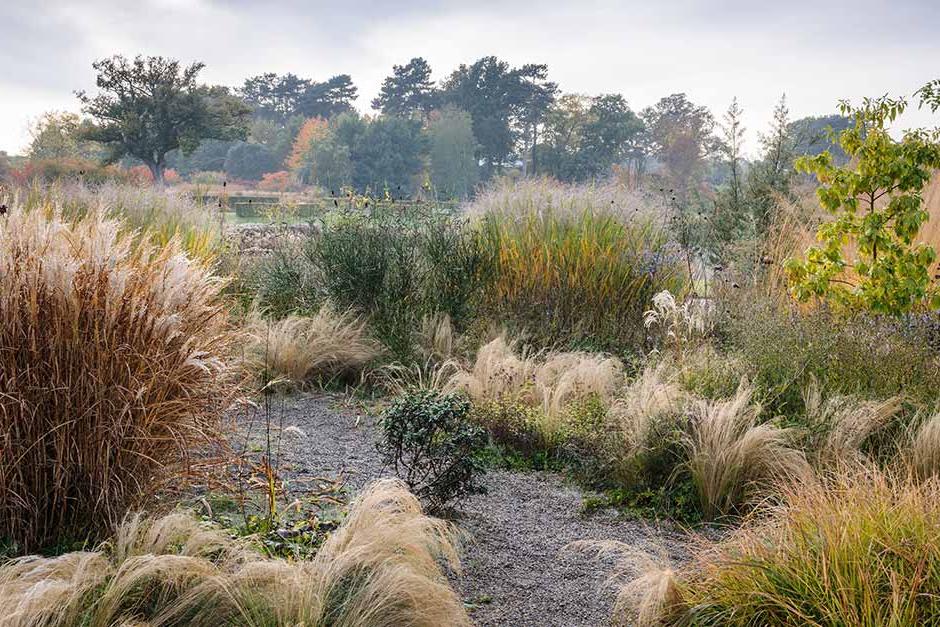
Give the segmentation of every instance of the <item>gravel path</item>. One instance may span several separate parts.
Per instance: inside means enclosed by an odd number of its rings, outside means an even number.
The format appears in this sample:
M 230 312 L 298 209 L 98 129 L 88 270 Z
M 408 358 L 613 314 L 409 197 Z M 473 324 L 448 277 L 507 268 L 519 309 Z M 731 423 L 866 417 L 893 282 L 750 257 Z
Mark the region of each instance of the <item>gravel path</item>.
M 489 492 L 462 504 L 457 522 L 469 535 L 464 548 L 463 573 L 455 582 L 476 624 L 490 626 L 607 626 L 615 593 L 604 585 L 611 563 L 586 553 L 562 550 L 576 540 L 617 540 L 680 560 L 684 552 L 684 535 L 664 525 L 660 526 L 622 519 L 612 512 L 602 511 L 585 517 L 581 512 L 582 492 L 557 473 L 490 471 L 484 480 Z M 282 436 L 282 463 L 287 475 L 296 481 L 308 477 L 344 477 L 347 485 L 355 491 L 373 479 L 387 475 L 374 445 L 376 437 L 372 418 L 333 399 L 309 396 L 288 397 L 274 412 L 286 429 Z

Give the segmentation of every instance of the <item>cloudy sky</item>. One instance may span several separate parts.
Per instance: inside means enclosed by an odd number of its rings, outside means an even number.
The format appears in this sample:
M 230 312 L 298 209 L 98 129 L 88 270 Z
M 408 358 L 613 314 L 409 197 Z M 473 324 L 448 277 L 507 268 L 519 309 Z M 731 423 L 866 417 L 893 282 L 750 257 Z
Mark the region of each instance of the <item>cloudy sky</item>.
M 590 94 L 620 92 L 636 110 L 653 103 L 661 96 L 681 91 L 718 114 L 736 95 L 744 109 L 749 149 L 756 149 L 757 133 L 767 125 L 775 102 L 785 91 L 793 117 L 832 112 L 838 99 L 884 94 L 909 95 L 927 80 L 940 77 L 940 0 L 796 0 L 768 2 L 764 0 L 603 0 L 512 2 L 489 0 L 396 2 L 392 1 L 242 0 L 1 0 L 0 5 L 0 149 L 16 154 L 26 147 L 30 122 L 46 109 L 77 110 L 74 90 L 94 90 L 93 59 L 116 54 L 151 54 L 205 62 L 204 81 L 237 86 L 245 77 L 267 71 L 288 72 L 320 80 L 339 73 L 351 74 L 360 91 L 359 108 L 365 112 L 391 66 L 423 55 L 441 79 L 459 64 L 492 54 L 514 63 L 547 62 L 551 76 L 564 91 Z M 940 123 L 925 112 L 912 112 L 903 122 L 905 126 Z

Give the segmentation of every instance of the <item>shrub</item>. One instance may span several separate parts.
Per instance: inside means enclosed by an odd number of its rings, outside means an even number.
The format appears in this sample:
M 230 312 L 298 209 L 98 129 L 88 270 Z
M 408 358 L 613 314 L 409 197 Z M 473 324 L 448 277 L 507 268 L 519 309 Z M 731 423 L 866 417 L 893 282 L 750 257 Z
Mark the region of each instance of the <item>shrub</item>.
M 484 295 L 485 311 L 526 331 L 541 346 L 563 345 L 567 347 L 626 352 L 642 352 L 646 347 L 646 334 L 642 321 L 643 313 L 649 309 L 653 295 L 667 289 L 678 290 L 682 283 L 680 266 L 667 236 L 651 217 L 641 214 L 625 218 L 613 212 L 610 207 L 592 205 L 575 213 L 548 204 L 525 204 L 525 212 L 516 212 L 512 205 L 488 209 L 481 217 L 481 236 L 489 267 L 488 274 L 491 278 Z
M 288 382 L 301 386 L 314 382 L 325 384 L 336 378 L 355 375 L 381 354 L 381 347 L 368 337 L 364 321 L 350 312 L 337 313 L 325 306 L 315 315 L 307 317 L 293 315 L 278 321 L 267 321 L 255 314 L 249 319 L 248 330 L 250 340 L 246 353 L 248 365 L 252 371 L 269 370 L 270 375 L 287 378 Z
M 344 216 L 326 224 L 321 235 L 311 241 L 308 250 L 323 281 L 326 294 L 337 306 L 352 308 L 368 316 L 375 333 L 398 357 L 410 357 L 413 349 L 413 332 L 424 315 L 447 314 L 458 328 L 469 322 L 475 309 L 481 281 L 481 258 L 471 233 L 465 230 L 461 223 L 446 215 L 416 216 L 401 219 L 380 213 L 370 216 Z
M 432 390 L 415 390 L 398 399 L 382 414 L 381 425 L 384 438 L 380 446 L 387 464 L 391 464 L 413 492 L 433 511 L 441 511 L 452 503 L 469 495 L 482 493 L 483 489 L 478 482 L 483 469 L 480 456 L 488 441 L 485 431 L 469 422 L 470 402 L 458 396 L 441 394 Z
M 364 627 L 395 625 L 434 626 L 471 624 L 461 602 L 442 575 L 441 559 L 456 568 L 459 564 L 450 526 L 423 515 L 416 499 L 399 482 L 384 480 L 369 486 L 352 505 L 348 516 L 310 561 L 290 562 L 266 559 L 248 551 L 218 531 L 207 528 L 188 515 L 177 513 L 152 521 L 134 517 L 125 522 L 113 541 L 92 552 L 70 553 L 54 558 L 25 557 L 0 566 L 0 609 L 9 625 L 35 627 L 57 625 L 128 625 L 133 624 L 193 626 L 243 625 L 250 627 L 277 625 L 360 625 Z
M 754 382 L 768 400 L 768 410 L 794 416 L 803 410 L 801 390 L 813 379 L 831 394 L 851 394 L 867 399 L 882 399 L 901 394 L 913 401 L 924 404 L 932 403 L 940 386 L 940 362 L 935 351 L 917 329 L 903 330 L 894 321 L 874 316 L 839 316 L 824 309 L 802 310 L 759 297 L 749 290 L 725 302 L 726 320 L 722 327 L 726 345 L 753 365 Z
M 29 550 L 59 540 L 97 535 L 112 529 L 126 510 L 150 494 L 163 473 L 185 464 L 190 447 L 211 436 L 231 394 L 222 361 L 233 342 L 225 310 L 219 302 L 220 282 L 201 265 L 189 259 L 174 242 L 160 248 L 135 243 L 115 222 L 92 212 L 69 224 L 57 207 L 28 211 L 15 205 L 0 222 L 0 309 L 6 317 L 0 331 L 0 461 L 0 529 L 22 549 Z
M 256 186 L 258 190 L 272 192 L 283 192 L 296 191 L 300 188 L 299 184 L 290 172 L 286 171 L 278 171 L 263 174 L 261 179 Z
M 689 470 L 698 493 L 703 513 L 710 518 L 739 511 L 759 486 L 771 479 L 789 476 L 798 477 L 810 475 L 810 471 L 802 453 L 786 446 L 794 433 L 768 423 L 758 424 L 761 407 L 752 403 L 753 388 L 743 381 L 734 397 L 725 401 L 698 401 L 693 405 L 690 432 L 685 441 Z

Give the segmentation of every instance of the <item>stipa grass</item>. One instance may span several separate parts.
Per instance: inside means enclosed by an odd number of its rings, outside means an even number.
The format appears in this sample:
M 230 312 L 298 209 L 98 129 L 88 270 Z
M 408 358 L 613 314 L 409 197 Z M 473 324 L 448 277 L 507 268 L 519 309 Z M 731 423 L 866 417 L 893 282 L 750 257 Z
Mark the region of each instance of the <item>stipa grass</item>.
M 249 342 L 246 357 L 249 366 L 255 373 L 267 368 L 274 376 L 286 378 L 291 385 L 302 386 L 316 382 L 325 384 L 338 377 L 347 377 L 358 373 L 382 353 L 382 346 L 368 336 L 364 320 L 351 312 L 337 313 L 326 306 L 312 316 L 292 316 L 276 321 L 267 321 L 255 314 L 250 317 L 248 327 Z
M 58 625 L 88 625 L 94 627 L 118 625 L 290 627 L 301 625 L 329 625 L 352 627 L 470 625 L 460 599 L 448 585 L 441 569 L 441 559 L 457 569 L 459 565 L 452 527 L 423 515 L 416 499 L 397 481 L 383 480 L 367 488 L 353 504 L 347 518 L 310 562 L 289 562 L 265 559 L 233 542 L 218 531 L 207 529 L 188 515 L 178 513 L 152 521 L 131 517 L 119 530 L 114 540 L 93 552 L 71 553 L 49 559 L 27 556 L 0 567 L 0 611 L 10 627 L 40 627 Z
M 47 544 L 105 533 L 154 489 L 163 472 L 185 464 L 189 447 L 211 440 L 233 390 L 222 360 L 234 340 L 219 298 L 220 283 L 208 270 L 182 253 L 175 240 L 157 249 L 121 231 L 121 224 L 91 212 L 72 224 L 65 221 L 56 206 L 26 212 L 16 205 L 0 222 L 0 444 L 0 535 L 23 551 Z

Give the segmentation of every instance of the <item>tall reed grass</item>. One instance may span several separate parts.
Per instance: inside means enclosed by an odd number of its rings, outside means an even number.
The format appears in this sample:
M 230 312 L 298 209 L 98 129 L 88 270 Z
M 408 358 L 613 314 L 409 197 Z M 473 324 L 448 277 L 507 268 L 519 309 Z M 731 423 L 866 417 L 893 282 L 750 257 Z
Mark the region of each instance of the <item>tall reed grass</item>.
M 225 409 L 233 391 L 223 359 L 231 349 L 233 335 L 219 297 L 222 284 L 203 265 L 184 254 L 174 239 L 161 248 L 134 239 L 120 223 L 91 210 L 69 222 L 70 210 L 46 198 L 43 204 L 13 204 L 0 224 L 0 367 L 0 535 L 25 551 L 54 542 L 91 537 L 110 531 L 127 510 L 148 495 L 165 472 L 180 470 L 192 446 L 213 439 L 220 413 Z
M 176 513 L 153 521 L 131 516 L 118 530 L 113 540 L 90 552 L 68 553 L 55 558 L 24 557 L 0 566 L 0 612 L 9 627 L 146 625 L 180 627 L 333 625 L 339 627 L 458 626 L 471 624 L 460 601 L 443 576 L 442 562 L 458 569 L 459 563 L 453 528 L 423 515 L 418 501 L 398 481 L 384 480 L 369 486 L 352 505 L 348 516 L 310 561 L 292 562 L 266 559 L 234 542 L 218 530 L 208 529 L 188 514 Z
M 573 214 L 548 205 L 517 213 L 511 206 L 487 211 L 480 220 L 480 236 L 491 268 L 484 298 L 485 311 L 528 332 L 533 340 L 543 346 L 561 345 L 624 352 L 640 352 L 647 346 L 643 315 L 650 308 L 653 295 L 667 289 L 678 292 L 682 285 L 681 267 L 666 233 L 651 216 L 638 214 L 624 219 L 605 207 L 590 206 Z

